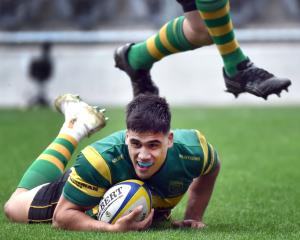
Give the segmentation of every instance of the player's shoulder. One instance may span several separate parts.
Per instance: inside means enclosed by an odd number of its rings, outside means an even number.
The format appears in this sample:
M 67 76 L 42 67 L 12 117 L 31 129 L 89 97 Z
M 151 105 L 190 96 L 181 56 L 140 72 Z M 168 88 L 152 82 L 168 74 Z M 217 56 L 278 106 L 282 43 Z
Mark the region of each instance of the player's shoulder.
M 106 137 L 99 140 L 85 147 L 81 152 L 81 156 L 93 162 L 97 161 L 98 162 L 104 162 L 102 163 L 106 165 L 108 164 L 116 158 L 124 158 L 124 156 L 127 156 L 127 147 L 125 143 L 125 130 L 121 130 L 123 131 L 118 131 L 111 134 Z
M 172 132 L 174 132 L 174 143 L 192 147 L 199 146 L 201 139 L 204 138 L 205 140 L 205 137 L 199 130 L 195 129 L 176 129 Z
M 192 160 L 203 161 L 204 160 L 204 156 L 206 156 L 208 151 L 208 144 L 204 136 L 199 130 L 193 129 L 177 129 L 173 131 L 174 133 L 174 142 L 172 151 L 169 152 L 174 153 L 175 156 L 179 156 L 180 159 L 188 159 Z
M 90 146 L 94 148 L 100 153 L 102 153 L 110 150 L 113 149 L 121 147 L 125 145 L 125 138 L 126 132 L 125 130 L 122 130 L 115 132 L 93 143 Z

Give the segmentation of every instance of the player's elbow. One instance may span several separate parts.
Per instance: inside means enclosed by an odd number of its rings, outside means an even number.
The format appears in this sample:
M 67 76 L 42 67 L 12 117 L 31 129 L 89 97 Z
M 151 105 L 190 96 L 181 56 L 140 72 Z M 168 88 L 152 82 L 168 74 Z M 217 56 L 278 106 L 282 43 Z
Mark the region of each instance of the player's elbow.
M 213 182 L 216 181 L 217 178 L 219 174 L 221 168 L 221 164 L 220 161 L 218 161 L 215 167 L 212 172 L 211 172 L 204 176 L 208 177 L 206 178 L 209 180 Z
M 221 163 L 219 160 L 218 162 L 213 173 L 214 174 L 217 176 L 219 174 L 221 167 Z
M 202 176 L 202 182 L 203 180 L 206 184 L 210 185 L 214 185 L 215 182 L 219 174 L 221 168 L 221 164 L 219 160 L 216 164 L 216 165 L 213 170 L 205 175 Z

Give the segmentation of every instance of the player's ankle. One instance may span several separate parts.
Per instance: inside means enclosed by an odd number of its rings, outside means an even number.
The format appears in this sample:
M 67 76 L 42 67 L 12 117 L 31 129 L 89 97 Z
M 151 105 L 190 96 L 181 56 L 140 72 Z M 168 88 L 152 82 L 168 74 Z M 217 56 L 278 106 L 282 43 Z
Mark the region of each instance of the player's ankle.
M 85 138 L 86 136 L 87 138 L 87 132 L 82 130 L 82 129 L 75 128 L 71 128 L 69 127 L 70 123 L 69 122 L 65 122 L 62 127 L 59 133 L 60 134 L 64 134 L 68 135 L 72 137 L 78 142 Z

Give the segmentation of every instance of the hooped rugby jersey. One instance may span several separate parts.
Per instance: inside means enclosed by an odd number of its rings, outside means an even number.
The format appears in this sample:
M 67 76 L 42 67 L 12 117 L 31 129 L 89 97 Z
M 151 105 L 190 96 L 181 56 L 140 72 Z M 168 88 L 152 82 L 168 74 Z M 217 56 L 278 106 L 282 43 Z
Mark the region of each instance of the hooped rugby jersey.
M 64 187 L 63 194 L 66 199 L 77 205 L 86 207 L 97 206 L 106 191 L 115 184 L 128 179 L 138 179 L 131 162 L 128 150 L 128 147 L 125 143 L 125 130 L 115 133 L 90 145 L 83 149 L 79 155 L 67 181 Z M 217 153 L 212 146 L 208 143 L 203 135 L 197 130 L 174 130 L 174 143 L 172 147 L 168 149 L 166 160 L 160 169 L 150 179 L 144 180 L 150 188 L 152 195 L 153 208 L 158 209 L 170 209 L 176 206 L 181 199 L 193 180 L 195 178 L 213 171 L 219 161 Z

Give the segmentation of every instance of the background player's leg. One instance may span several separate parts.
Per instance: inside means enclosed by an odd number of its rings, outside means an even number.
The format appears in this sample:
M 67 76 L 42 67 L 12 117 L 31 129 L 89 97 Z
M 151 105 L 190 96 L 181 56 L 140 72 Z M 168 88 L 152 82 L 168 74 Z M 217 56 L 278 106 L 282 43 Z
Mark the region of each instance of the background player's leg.
M 185 20 L 183 24 L 183 28 L 184 34 L 188 41 L 194 45 L 199 47 L 203 46 L 210 45 L 213 43 L 212 39 L 207 30 L 206 26 L 204 22 L 199 14 L 198 10 L 194 10 L 194 11 L 185 12 Z
M 291 82 L 288 78 L 279 78 L 265 70 L 257 67 L 252 63 L 248 57 L 244 55 L 235 36 L 232 22 L 229 10 L 229 0 L 195 0 L 197 8 L 198 9 L 203 20 L 204 20 L 208 30 L 222 57 L 224 64 L 223 73 L 227 90 L 227 91 L 232 93 L 237 97 L 239 93 L 246 92 L 266 99 L 271 94 L 276 94 L 280 96 L 281 91 L 285 89 L 286 91 Z
M 239 44 L 235 37 L 234 30 L 229 11 L 229 0 L 212 0 L 210 1 L 196 0 L 197 7 L 199 10 L 201 16 L 204 20 L 208 30 L 222 57 L 224 64 L 224 68 L 228 76 L 234 76 L 237 72 L 237 65 L 241 62 L 248 58 L 243 54 L 243 53 L 239 46 Z
M 157 34 L 147 39 L 146 41 L 133 45 L 128 53 L 128 60 L 133 69 L 150 69 L 155 62 L 160 60 L 164 57 L 174 53 L 190 50 L 196 48 L 196 47 L 187 40 L 184 34 L 183 29 L 183 24 L 185 20 L 185 16 L 181 16 L 167 23 L 161 28 Z
M 202 20 L 197 16 L 200 21 L 200 24 L 191 25 L 191 21 L 195 21 L 195 14 L 199 15 L 197 11 L 193 15 L 191 14 L 179 17 L 170 21 L 163 26 L 156 35 L 153 36 L 142 42 L 135 44 L 127 44 L 118 48 L 115 52 L 115 58 L 116 66 L 127 73 L 131 80 L 134 94 L 136 96 L 142 93 L 158 94 L 158 89 L 152 81 L 150 71 L 154 63 L 169 55 L 194 49 L 211 43 L 211 39 L 206 28 L 203 27 Z

